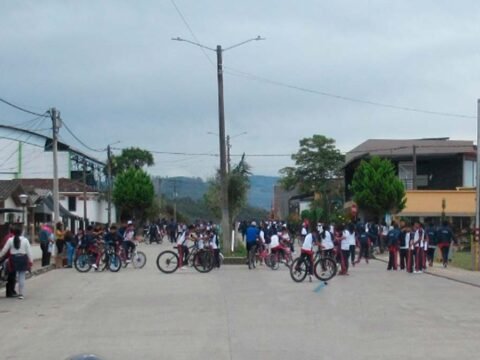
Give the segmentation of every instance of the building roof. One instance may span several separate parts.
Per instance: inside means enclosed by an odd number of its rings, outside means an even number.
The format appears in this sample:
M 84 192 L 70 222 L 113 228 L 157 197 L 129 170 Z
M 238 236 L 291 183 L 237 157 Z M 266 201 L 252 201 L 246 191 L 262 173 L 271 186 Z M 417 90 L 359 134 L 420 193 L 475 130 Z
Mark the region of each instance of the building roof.
M 18 195 L 24 192 L 22 186 L 18 182 L 10 180 L 0 180 L 0 200 L 5 200 L 14 194 Z
M 3 129 L 8 131 L 8 135 L 2 136 L 7 139 L 28 143 L 30 143 L 32 137 L 41 139 L 45 141 L 44 145 L 45 149 L 51 150 L 52 146 L 52 138 L 39 133 L 33 131 L 12 126 L 8 125 L 0 125 L 0 130 Z M 106 166 L 107 164 L 71 146 L 59 141 L 58 146 L 59 151 L 70 151 L 75 154 L 81 157 L 89 160 L 94 163 L 98 164 L 102 166 Z M 22 134 L 26 135 L 26 139 L 19 138 L 18 134 Z
M 53 188 L 53 179 L 40 179 L 21 179 L 13 180 L 22 184 L 24 188 L 31 192 L 35 191 L 35 189 L 47 189 L 49 190 Z M 59 193 L 80 193 L 84 191 L 84 185 L 82 182 L 65 178 L 59 178 Z M 90 193 L 98 191 L 91 187 L 87 185 L 85 190 Z
M 394 139 L 370 139 L 359 145 L 346 154 L 346 165 L 358 159 L 378 155 L 376 156 L 391 158 L 408 156 L 412 156 L 414 145 L 416 149 L 417 156 L 451 155 L 460 154 L 467 154 L 476 155 L 476 148 L 472 141 L 458 140 L 451 140 L 448 138 L 436 138 L 434 139 L 404 139 L 400 140 Z

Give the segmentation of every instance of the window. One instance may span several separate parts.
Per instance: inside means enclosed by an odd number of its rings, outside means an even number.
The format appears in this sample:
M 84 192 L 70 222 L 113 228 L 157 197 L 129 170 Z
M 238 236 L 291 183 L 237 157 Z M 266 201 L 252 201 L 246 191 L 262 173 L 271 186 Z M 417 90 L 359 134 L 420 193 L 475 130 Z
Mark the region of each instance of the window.
M 463 167 L 463 186 L 466 187 L 475 187 L 476 185 L 476 161 L 468 160 L 464 160 Z
M 77 198 L 74 196 L 69 196 L 68 199 L 68 210 L 71 211 L 76 211 L 76 202 Z
M 412 190 L 413 188 L 413 163 L 411 162 L 399 162 L 398 167 L 398 174 L 399 178 L 404 184 L 406 190 Z

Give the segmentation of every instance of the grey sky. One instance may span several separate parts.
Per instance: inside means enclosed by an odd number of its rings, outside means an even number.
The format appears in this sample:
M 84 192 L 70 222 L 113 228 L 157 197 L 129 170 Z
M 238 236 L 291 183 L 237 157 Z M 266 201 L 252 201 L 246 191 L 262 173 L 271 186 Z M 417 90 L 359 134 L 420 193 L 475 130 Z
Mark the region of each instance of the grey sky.
M 1 1 L 0 6 L 0 97 L 41 112 L 55 105 L 71 129 L 88 144 L 98 149 L 121 139 L 120 147 L 135 146 L 158 151 L 196 153 L 218 153 L 218 139 L 206 132 L 218 132 L 216 71 L 199 48 L 169 39 L 177 36 L 194 40 L 170 1 Z M 224 63 L 226 67 L 295 86 L 388 104 L 475 116 L 480 80 L 480 51 L 478 47 L 480 32 L 480 3 L 476 1 L 325 1 L 247 0 L 241 1 L 175 0 L 200 42 L 211 47 L 221 44 L 225 47 L 258 35 L 264 36 L 267 41 L 253 42 L 224 53 Z M 473 140 L 476 136 L 476 118 L 454 118 L 394 110 L 330 98 L 232 75 L 225 73 L 225 100 L 227 132 L 232 135 L 249 132 L 232 140 L 232 154 L 289 154 L 297 151 L 299 139 L 318 133 L 334 138 L 342 151 L 347 151 L 368 138 L 412 138 L 448 136 L 455 139 Z M 184 175 L 209 177 L 218 165 L 218 157 L 157 155 L 155 167 L 149 173 L 164 176 Z M 289 157 L 249 157 L 254 174 L 277 175 L 278 169 L 291 164 Z M 0 105 L 0 123 L 13 124 L 32 117 Z M 83 150 L 65 131 L 60 132 L 64 140 Z M 216 54 L 208 52 L 214 62 Z

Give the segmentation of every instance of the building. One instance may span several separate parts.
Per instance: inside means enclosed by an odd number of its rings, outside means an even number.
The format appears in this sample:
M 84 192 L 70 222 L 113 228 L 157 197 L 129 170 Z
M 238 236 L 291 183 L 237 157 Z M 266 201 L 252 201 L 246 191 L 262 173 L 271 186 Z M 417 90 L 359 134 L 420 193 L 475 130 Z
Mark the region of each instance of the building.
M 469 226 L 475 214 L 475 189 L 476 169 L 476 148 L 472 141 L 451 140 L 447 138 L 437 138 L 433 139 L 415 139 L 407 140 L 371 139 L 366 141 L 353 149 L 346 154 L 345 173 L 345 182 L 346 206 L 351 205 L 352 195 L 350 187 L 356 169 L 362 161 L 375 156 L 391 160 L 394 165 L 398 175 L 405 185 L 407 201 L 406 207 L 398 216 L 422 220 L 431 220 L 438 222 L 440 218 L 447 217 L 456 225 L 462 227 Z
M 80 224 L 79 219 L 87 218 L 89 222 L 106 223 L 108 218 L 107 202 L 104 195 L 108 187 L 108 182 L 104 171 L 106 164 L 62 142 L 58 142 L 58 167 L 60 202 L 62 206 L 60 216 L 67 218 L 66 222 L 71 222 L 77 229 Z M 53 192 L 53 169 L 52 138 L 29 130 L 4 125 L 0 125 L 0 180 L 19 180 L 32 196 L 45 197 L 45 192 Z M 47 218 L 51 217 L 51 212 L 44 211 L 43 215 Z M 112 219 L 116 219 L 114 206 L 112 206 Z M 86 210 L 83 205 L 84 199 L 84 190 L 86 194 Z

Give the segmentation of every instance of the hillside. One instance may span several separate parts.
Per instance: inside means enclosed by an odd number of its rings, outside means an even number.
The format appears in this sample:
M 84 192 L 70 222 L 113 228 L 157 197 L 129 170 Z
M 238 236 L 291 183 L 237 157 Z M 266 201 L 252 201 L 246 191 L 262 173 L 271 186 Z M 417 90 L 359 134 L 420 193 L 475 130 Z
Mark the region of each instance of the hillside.
M 157 194 L 161 193 L 170 199 L 174 197 L 174 193 L 176 192 L 178 198 L 186 198 L 188 197 L 194 200 L 200 200 L 208 189 L 208 184 L 200 178 L 179 177 L 159 178 L 158 177 L 153 179 L 155 190 Z M 251 187 L 248 193 L 248 204 L 251 206 L 269 210 L 271 209 L 273 198 L 273 188 L 278 179 L 277 177 L 256 175 L 252 175 L 250 178 Z

